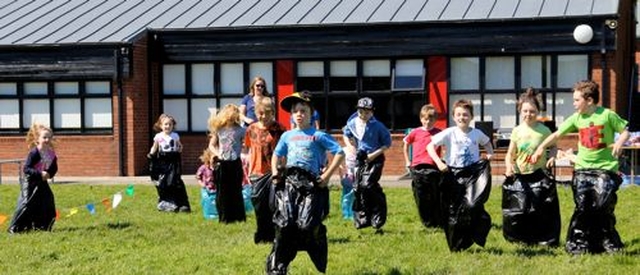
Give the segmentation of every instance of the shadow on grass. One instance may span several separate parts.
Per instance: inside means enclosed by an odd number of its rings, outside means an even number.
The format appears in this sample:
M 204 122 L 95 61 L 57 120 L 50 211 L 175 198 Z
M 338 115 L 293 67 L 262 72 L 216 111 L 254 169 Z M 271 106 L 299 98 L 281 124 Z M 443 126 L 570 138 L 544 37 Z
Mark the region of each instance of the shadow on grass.
M 66 180 L 68 181 L 62 181 L 54 180 L 56 181 L 50 183 L 57 185 L 74 184 L 78 184 L 82 182 L 74 181 Z
M 74 227 L 67 227 L 55 230 L 58 231 L 65 232 L 86 231 L 93 231 L 98 230 L 104 227 L 104 228 L 112 230 L 121 230 L 126 229 L 133 226 L 131 225 L 134 225 L 128 222 L 123 222 L 125 223 L 108 223 L 101 226 L 94 226 L 96 225 L 81 227 L 76 226 Z
M 625 250 L 621 253 L 624 255 L 632 256 L 636 256 L 640 255 L 640 250 L 636 249 L 632 250 Z
M 378 275 L 382 274 L 389 275 L 397 275 L 410 274 L 414 274 L 413 272 L 405 273 L 401 272 L 398 268 L 392 268 L 392 269 L 386 272 L 373 272 L 369 271 L 356 273 L 356 274 L 361 275 Z M 452 274 L 451 270 L 447 269 L 442 269 L 438 270 L 430 271 L 423 273 L 419 273 L 422 274 L 435 275 L 448 274 Z
M 485 253 L 496 255 L 502 255 L 504 254 L 504 250 L 500 248 L 492 247 L 486 247 L 484 248 L 475 246 L 473 247 L 468 249 L 460 252 L 465 252 L 470 254 Z
M 523 247 L 516 249 L 515 254 L 518 256 L 526 257 L 528 258 L 538 256 L 554 256 L 558 255 L 557 251 L 554 249 L 556 248 L 548 247 L 547 247 L 525 246 L 527 247 Z
M 128 228 L 132 226 L 132 224 L 128 222 L 121 222 L 123 223 L 118 222 L 116 223 L 108 223 L 104 226 L 107 228 L 113 230 L 120 230 Z
M 640 238 L 636 238 L 629 241 L 624 244 L 626 248 L 623 250 L 622 254 L 632 256 L 636 256 L 640 255 L 640 249 L 635 248 L 637 249 L 630 250 L 628 249 L 630 246 L 634 246 L 639 244 L 640 242 Z
M 637 239 L 634 239 L 628 242 L 628 244 L 626 244 L 626 246 L 635 245 L 639 243 L 640 243 L 640 239 L 639 238 L 635 238 Z
M 340 244 L 352 242 L 351 241 L 349 238 L 344 237 L 342 238 L 328 238 L 327 242 L 333 244 Z
M 399 270 L 396 268 L 392 268 L 392 269 L 384 273 L 367 271 L 363 272 L 359 272 L 355 274 L 362 275 L 378 275 L 382 274 L 389 275 L 402 275 L 403 273 Z
M 502 229 L 502 224 L 492 223 L 491 226 L 492 229 L 499 230 L 501 231 Z

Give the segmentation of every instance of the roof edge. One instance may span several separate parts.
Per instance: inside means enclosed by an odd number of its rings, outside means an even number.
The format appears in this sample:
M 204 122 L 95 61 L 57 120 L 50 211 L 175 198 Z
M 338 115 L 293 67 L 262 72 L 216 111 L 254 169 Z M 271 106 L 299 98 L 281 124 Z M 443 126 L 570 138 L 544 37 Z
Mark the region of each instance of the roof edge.
M 621 16 L 616 13 L 614 14 L 603 14 L 584 16 L 570 16 L 548 17 L 532 17 L 514 18 L 471 20 L 442 20 L 434 21 L 390 22 L 344 23 L 308 24 L 294 24 L 280 25 L 258 26 L 251 25 L 241 26 L 220 26 L 192 28 L 148 28 L 144 31 L 155 32 L 199 32 L 215 30 L 220 31 L 253 30 L 274 29 L 317 29 L 326 28 L 349 27 L 372 27 L 395 26 L 405 25 L 405 26 L 428 25 L 441 25 L 464 24 L 492 24 L 506 22 L 512 23 L 517 22 L 539 22 L 546 21 L 551 22 L 556 21 L 577 20 L 577 21 L 589 19 L 617 19 Z

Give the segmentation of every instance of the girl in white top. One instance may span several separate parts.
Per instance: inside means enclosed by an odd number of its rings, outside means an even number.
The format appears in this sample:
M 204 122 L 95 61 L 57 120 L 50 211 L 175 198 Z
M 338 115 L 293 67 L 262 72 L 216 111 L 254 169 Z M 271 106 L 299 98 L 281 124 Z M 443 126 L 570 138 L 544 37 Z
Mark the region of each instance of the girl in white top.
M 151 177 L 156 186 L 159 197 L 157 207 L 158 211 L 173 212 L 190 212 L 190 206 L 184 183 L 181 178 L 181 157 L 182 145 L 178 134 L 174 132 L 176 121 L 171 115 L 165 114 L 161 114 L 153 127 L 159 132 L 153 137 L 153 144 L 148 155 L 151 165 Z
M 153 140 L 153 144 L 150 150 L 149 155 L 154 155 L 158 152 L 182 152 L 182 146 L 179 135 L 173 131 L 176 123 L 174 118 L 167 114 L 161 114 L 154 126 L 159 132 L 154 136 Z

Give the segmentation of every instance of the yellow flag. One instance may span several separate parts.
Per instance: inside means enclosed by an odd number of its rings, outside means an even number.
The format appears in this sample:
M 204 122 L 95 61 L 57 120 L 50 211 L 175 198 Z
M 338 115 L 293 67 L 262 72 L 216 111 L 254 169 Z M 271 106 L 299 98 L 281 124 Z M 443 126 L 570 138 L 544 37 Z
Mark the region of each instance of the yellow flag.
M 70 217 L 75 214 L 77 214 L 79 210 L 76 208 L 72 208 L 71 210 L 70 208 L 69 214 L 66 215 L 66 217 Z
M 1 215 L 0 213 L 0 225 L 4 223 L 8 218 L 6 215 Z

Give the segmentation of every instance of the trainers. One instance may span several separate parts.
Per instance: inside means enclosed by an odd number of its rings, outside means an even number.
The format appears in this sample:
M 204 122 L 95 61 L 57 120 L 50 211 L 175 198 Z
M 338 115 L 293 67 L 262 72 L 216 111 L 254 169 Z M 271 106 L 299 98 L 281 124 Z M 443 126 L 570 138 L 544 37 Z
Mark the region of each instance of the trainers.
M 623 244 L 619 243 L 617 243 L 609 239 L 605 239 L 603 242 L 603 247 L 606 253 L 616 253 L 622 251 L 623 247 Z
M 186 213 L 190 213 L 191 211 L 191 209 L 187 206 L 181 206 L 178 208 L 178 212 Z
M 158 203 L 157 208 L 159 211 L 168 212 L 174 212 L 178 210 L 178 207 L 174 204 L 170 202 L 166 201 L 162 201 Z
M 384 235 L 384 232 L 382 228 L 377 228 L 379 229 L 376 229 L 374 234 L 379 235 Z
M 565 250 L 569 253 L 573 255 L 580 255 L 589 253 L 588 244 L 580 242 L 567 242 L 565 246 Z

